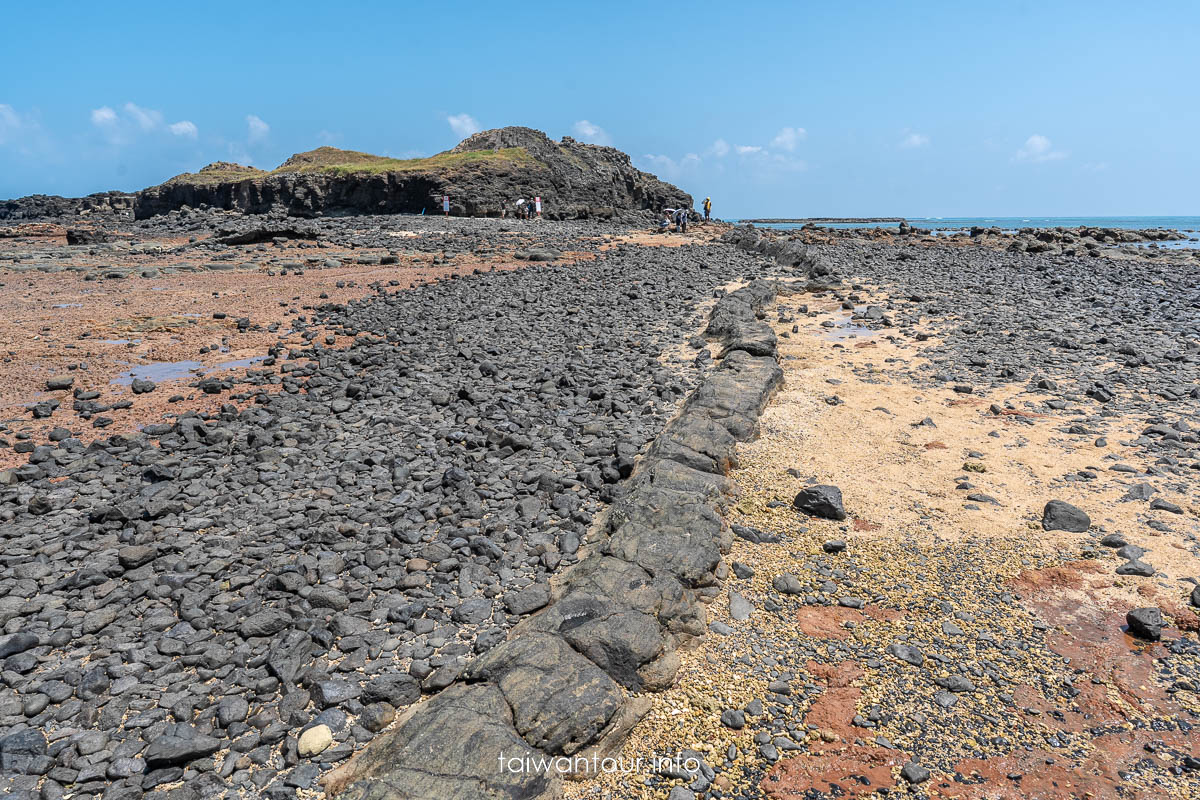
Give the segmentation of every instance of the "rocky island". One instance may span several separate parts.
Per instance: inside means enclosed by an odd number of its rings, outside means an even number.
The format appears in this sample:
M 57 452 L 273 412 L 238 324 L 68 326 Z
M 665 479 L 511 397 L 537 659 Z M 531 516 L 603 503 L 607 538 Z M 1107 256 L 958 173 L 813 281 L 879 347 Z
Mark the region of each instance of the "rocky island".
M 608 219 L 623 211 L 693 206 L 690 195 L 632 166 L 629 156 L 613 148 L 577 142 L 569 136 L 556 143 L 540 131 L 518 126 L 475 133 L 452 149 L 431 157 L 402 160 L 324 146 L 292 157 L 271 171 L 221 161 L 132 194 L 110 193 L 73 200 L 38 196 L 0 203 L 0 220 L 131 211 L 138 220 L 188 208 L 208 208 L 262 215 L 274 211 L 300 217 L 354 214 L 441 213 L 443 196 L 449 196 L 451 215 L 495 217 L 511 213 L 516 199 L 542 197 L 546 219 Z

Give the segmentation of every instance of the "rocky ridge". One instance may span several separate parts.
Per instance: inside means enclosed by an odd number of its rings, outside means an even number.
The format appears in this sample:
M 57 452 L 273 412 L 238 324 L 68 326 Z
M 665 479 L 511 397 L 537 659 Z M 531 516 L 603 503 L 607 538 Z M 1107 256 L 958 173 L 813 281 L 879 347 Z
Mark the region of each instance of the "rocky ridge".
M 729 551 L 733 536 L 719 514 L 732 492 L 724 476 L 731 466 L 735 443 L 755 436 L 758 417 L 782 375 L 774 356 L 774 334 L 757 316 L 776 293 L 775 285 L 756 281 L 718 300 L 705 333 L 723 346 L 724 361 L 693 394 L 640 461 L 627 494 L 614 505 L 598 538 L 589 539 L 591 553 L 565 576 L 548 608 L 521 623 L 507 640 L 467 667 L 464 682 L 413 709 L 403 722 L 332 777 L 326 786 L 333 794 L 354 800 L 378 796 L 460 798 L 515 796 L 548 799 L 560 796 L 559 771 L 535 769 L 497 770 L 497 759 L 536 764 L 549 756 L 573 756 L 573 772 L 586 776 L 589 762 L 612 753 L 648 707 L 645 699 L 629 693 L 662 691 L 673 683 L 680 662 L 676 647 L 706 633 L 706 616 L 700 598 L 711 600 L 720 589 L 722 554 Z M 432 770 L 426 756 L 434 746 L 444 755 L 437 768 Z

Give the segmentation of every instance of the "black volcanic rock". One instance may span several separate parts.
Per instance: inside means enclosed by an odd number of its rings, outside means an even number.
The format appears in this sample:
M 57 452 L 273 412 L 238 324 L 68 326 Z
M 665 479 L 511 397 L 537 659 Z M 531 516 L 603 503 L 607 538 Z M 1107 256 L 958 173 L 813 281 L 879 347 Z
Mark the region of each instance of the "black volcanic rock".
M 449 196 L 452 216 L 500 216 L 503 210 L 514 211 L 516 199 L 542 197 L 544 218 L 612 218 L 618 211 L 692 205 L 692 198 L 680 189 L 632 166 L 629 156 L 614 148 L 581 143 L 565 136 L 558 144 L 539 131 L 522 127 L 509 127 L 476 133 L 451 150 L 426 159 L 402 161 L 326 147 L 293 156 L 275 171 L 266 172 L 234 164 L 213 164 L 194 174 L 182 175 L 136 194 L 135 215 L 139 220 L 187 207 L 205 206 L 257 214 L 279 211 L 303 217 L 351 213 L 441 213 L 441 197 Z
M 830 485 L 815 485 L 804 489 L 796 495 L 792 505 L 810 515 L 833 520 L 846 520 L 846 513 L 843 507 L 842 494 L 838 487 Z
M 54 195 L 32 195 L 12 200 L 0 201 L 0 220 L 13 220 L 36 219 L 51 217 L 99 215 L 117 215 L 128 216 L 134 205 L 134 195 L 115 191 L 92 194 L 82 198 L 66 198 Z
M 1062 530 L 1070 532 L 1085 532 L 1090 526 L 1091 522 L 1089 517 L 1085 512 L 1070 504 L 1060 500 L 1051 500 L 1045 505 L 1042 523 L 1044 530 Z
M 103 243 L 112 241 L 112 235 L 106 231 L 93 228 L 69 228 L 66 232 L 67 245 L 87 245 Z

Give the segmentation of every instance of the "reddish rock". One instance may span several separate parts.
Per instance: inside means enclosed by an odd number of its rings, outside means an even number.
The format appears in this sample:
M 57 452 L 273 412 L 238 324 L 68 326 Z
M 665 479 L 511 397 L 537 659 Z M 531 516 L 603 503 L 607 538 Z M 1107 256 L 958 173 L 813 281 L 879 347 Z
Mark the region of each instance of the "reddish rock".
M 771 800 L 808 800 L 816 792 L 841 798 L 855 798 L 868 796 L 882 788 L 892 789 L 896 784 L 892 776 L 893 770 L 908 761 L 902 752 L 879 747 L 850 745 L 834 750 L 803 755 L 782 760 L 773 767 L 761 783 L 762 789 Z

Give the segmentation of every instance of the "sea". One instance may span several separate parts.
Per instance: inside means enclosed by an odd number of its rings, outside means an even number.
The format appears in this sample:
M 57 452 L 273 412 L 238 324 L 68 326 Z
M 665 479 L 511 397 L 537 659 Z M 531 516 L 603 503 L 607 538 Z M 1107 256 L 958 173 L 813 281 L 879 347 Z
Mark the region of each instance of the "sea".
M 1127 216 L 1123 217 L 952 217 L 906 218 L 907 222 L 914 227 L 949 235 L 964 234 L 974 227 L 995 227 L 1008 232 L 1023 228 L 1079 227 L 1084 226 L 1104 228 L 1139 229 L 1163 228 L 1176 230 L 1188 236 L 1185 240 L 1156 243 L 1159 248 L 1200 248 L 1200 216 Z M 817 226 L 833 228 L 854 228 L 897 227 L 899 222 L 814 222 Z M 791 223 L 754 223 L 760 227 L 787 229 L 801 228 L 806 222 Z

